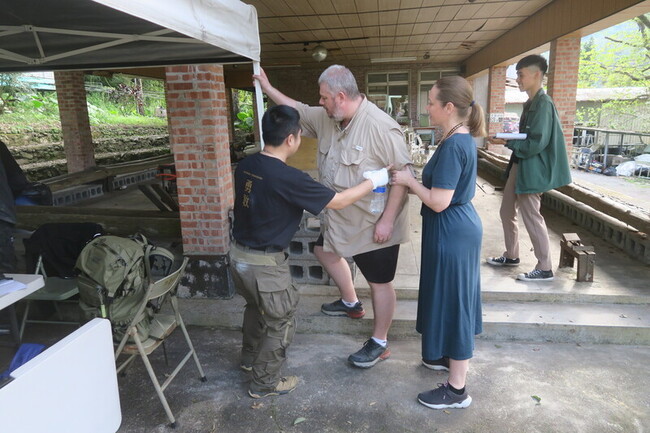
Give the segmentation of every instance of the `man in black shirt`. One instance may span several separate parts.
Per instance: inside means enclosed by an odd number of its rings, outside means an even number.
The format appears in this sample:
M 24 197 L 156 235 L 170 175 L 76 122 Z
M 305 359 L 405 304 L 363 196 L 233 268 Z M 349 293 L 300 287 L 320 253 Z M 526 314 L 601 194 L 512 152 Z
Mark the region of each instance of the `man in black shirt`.
M 299 112 L 290 107 L 282 105 L 270 108 L 264 115 L 262 121 L 263 136 L 266 146 L 261 152 L 248 157 L 239 163 L 235 173 L 235 198 L 233 232 L 233 241 L 230 253 L 230 267 L 238 293 L 247 300 L 242 328 L 243 334 L 241 369 L 253 372 L 248 394 L 254 398 L 285 394 L 296 388 L 298 380 L 295 376 L 281 377 L 280 370 L 286 358 L 286 349 L 292 341 L 295 329 L 295 314 L 300 294 L 292 283 L 286 249 L 299 226 L 304 209 L 317 216 L 324 208 L 340 209 L 360 199 L 377 187 L 389 182 L 386 168 L 363 173 L 367 179 L 358 185 L 338 193 L 318 183 L 307 174 L 286 164 L 286 159 L 294 154 L 301 144 Z

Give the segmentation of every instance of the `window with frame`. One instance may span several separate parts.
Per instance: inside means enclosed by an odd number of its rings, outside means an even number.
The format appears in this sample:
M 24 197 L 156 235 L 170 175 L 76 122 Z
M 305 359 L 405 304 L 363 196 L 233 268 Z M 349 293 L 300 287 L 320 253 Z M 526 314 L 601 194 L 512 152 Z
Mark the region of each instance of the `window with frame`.
M 427 108 L 428 98 L 428 93 L 437 80 L 445 76 L 458 75 L 459 71 L 457 70 L 428 70 L 424 71 L 420 71 L 418 85 L 419 92 L 418 93 L 418 104 L 419 122 L 420 126 L 429 126 L 429 120 Z
M 383 110 L 393 117 L 398 123 L 405 124 L 409 123 L 409 71 L 396 71 L 394 72 L 373 72 L 367 74 L 367 84 L 366 93 L 368 100 L 374 103 Z

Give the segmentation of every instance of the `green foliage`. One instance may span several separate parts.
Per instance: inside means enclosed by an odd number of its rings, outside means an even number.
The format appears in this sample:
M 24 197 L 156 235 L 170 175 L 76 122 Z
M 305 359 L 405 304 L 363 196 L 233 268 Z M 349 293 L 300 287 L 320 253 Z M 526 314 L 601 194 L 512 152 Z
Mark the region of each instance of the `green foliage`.
M 254 94 L 255 93 L 243 90 L 235 90 L 233 94 L 234 109 L 235 109 L 237 119 L 234 123 L 235 128 L 247 132 L 253 131 L 255 119 L 253 106 L 254 102 Z
M 162 81 L 143 79 L 136 84 L 132 78 L 117 74 L 111 77 L 86 76 L 88 112 L 91 125 L 102 125 L 106 124 L 166 126 L 166 118 L 156 116 L 161 108 L 165 108 L 164 87 Z M 56 92 L 46 91 L 35 92 L 18 81 L 18 74 L 0 74 L 0 124 L 4 130 L 10 130 L 23 128 L 27 125 L 45 125 L 53 128 L 60 123 Z
M 646 14 L 637 17 L 626 23 L 623 30 L 605 37 L 602 42 L 598 42 L 592 37 L 583 42 L 581 52 L 579 78 L 579 87 L 643 87 L 650 88 L 650 14 Z
M 575 120 L 575 124 L 577 125 L 589 127 L 598 127 L 599 125 L 600 114 L 602 110 L 602 108 L 589 107 L 585 106 L 581 106 L 576 109 Z
M 47 115 L 58 116 L 59 115 L 57 97 L 55 92 L 36 92 L 30 95 L 30 99 L 24 103 L 28 106 L 27 107 L 47 116 Z
M 21 94 L 28 92 L 29 90 L 19 79 L 20 74 L 16 73 L 0 73 L 0 114 L 11 111 L 11 107 L 20 101 L 21 97 Z

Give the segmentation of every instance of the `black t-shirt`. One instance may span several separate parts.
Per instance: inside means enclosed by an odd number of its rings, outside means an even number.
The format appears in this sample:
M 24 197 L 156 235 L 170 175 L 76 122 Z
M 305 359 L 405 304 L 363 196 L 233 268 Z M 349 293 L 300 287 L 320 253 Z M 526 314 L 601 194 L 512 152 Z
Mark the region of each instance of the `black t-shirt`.
M 304 209 L 317 216 L 334 197 L 335 192 L 312 179 L 308 174 L 287 165 L 279 159 L 258 153 L 246 158 L 239 163 L 235 173 L 235 196 L 233 236 L 237 242 L 252 248 L 264 248 L 269 247 L 286 248 L 298 229 Z

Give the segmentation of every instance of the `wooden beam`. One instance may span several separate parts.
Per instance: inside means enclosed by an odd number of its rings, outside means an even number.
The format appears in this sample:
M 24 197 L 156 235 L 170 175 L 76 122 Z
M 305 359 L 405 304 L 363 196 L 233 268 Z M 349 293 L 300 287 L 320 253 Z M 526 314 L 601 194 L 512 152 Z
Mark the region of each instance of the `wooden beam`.
M 83 222 L 94 222 L 102 225 L 107 233 L 120 236 L 128 236 L 139 232 L 153 239 L 181 238 L 180 219 L 178 212 L 169 212 L 142 210 L 135 210 L 76 207 L 42 206 L 17 206 L 17 229 L 34 230 L 43 224 L 66 222 L 74 223 Z

